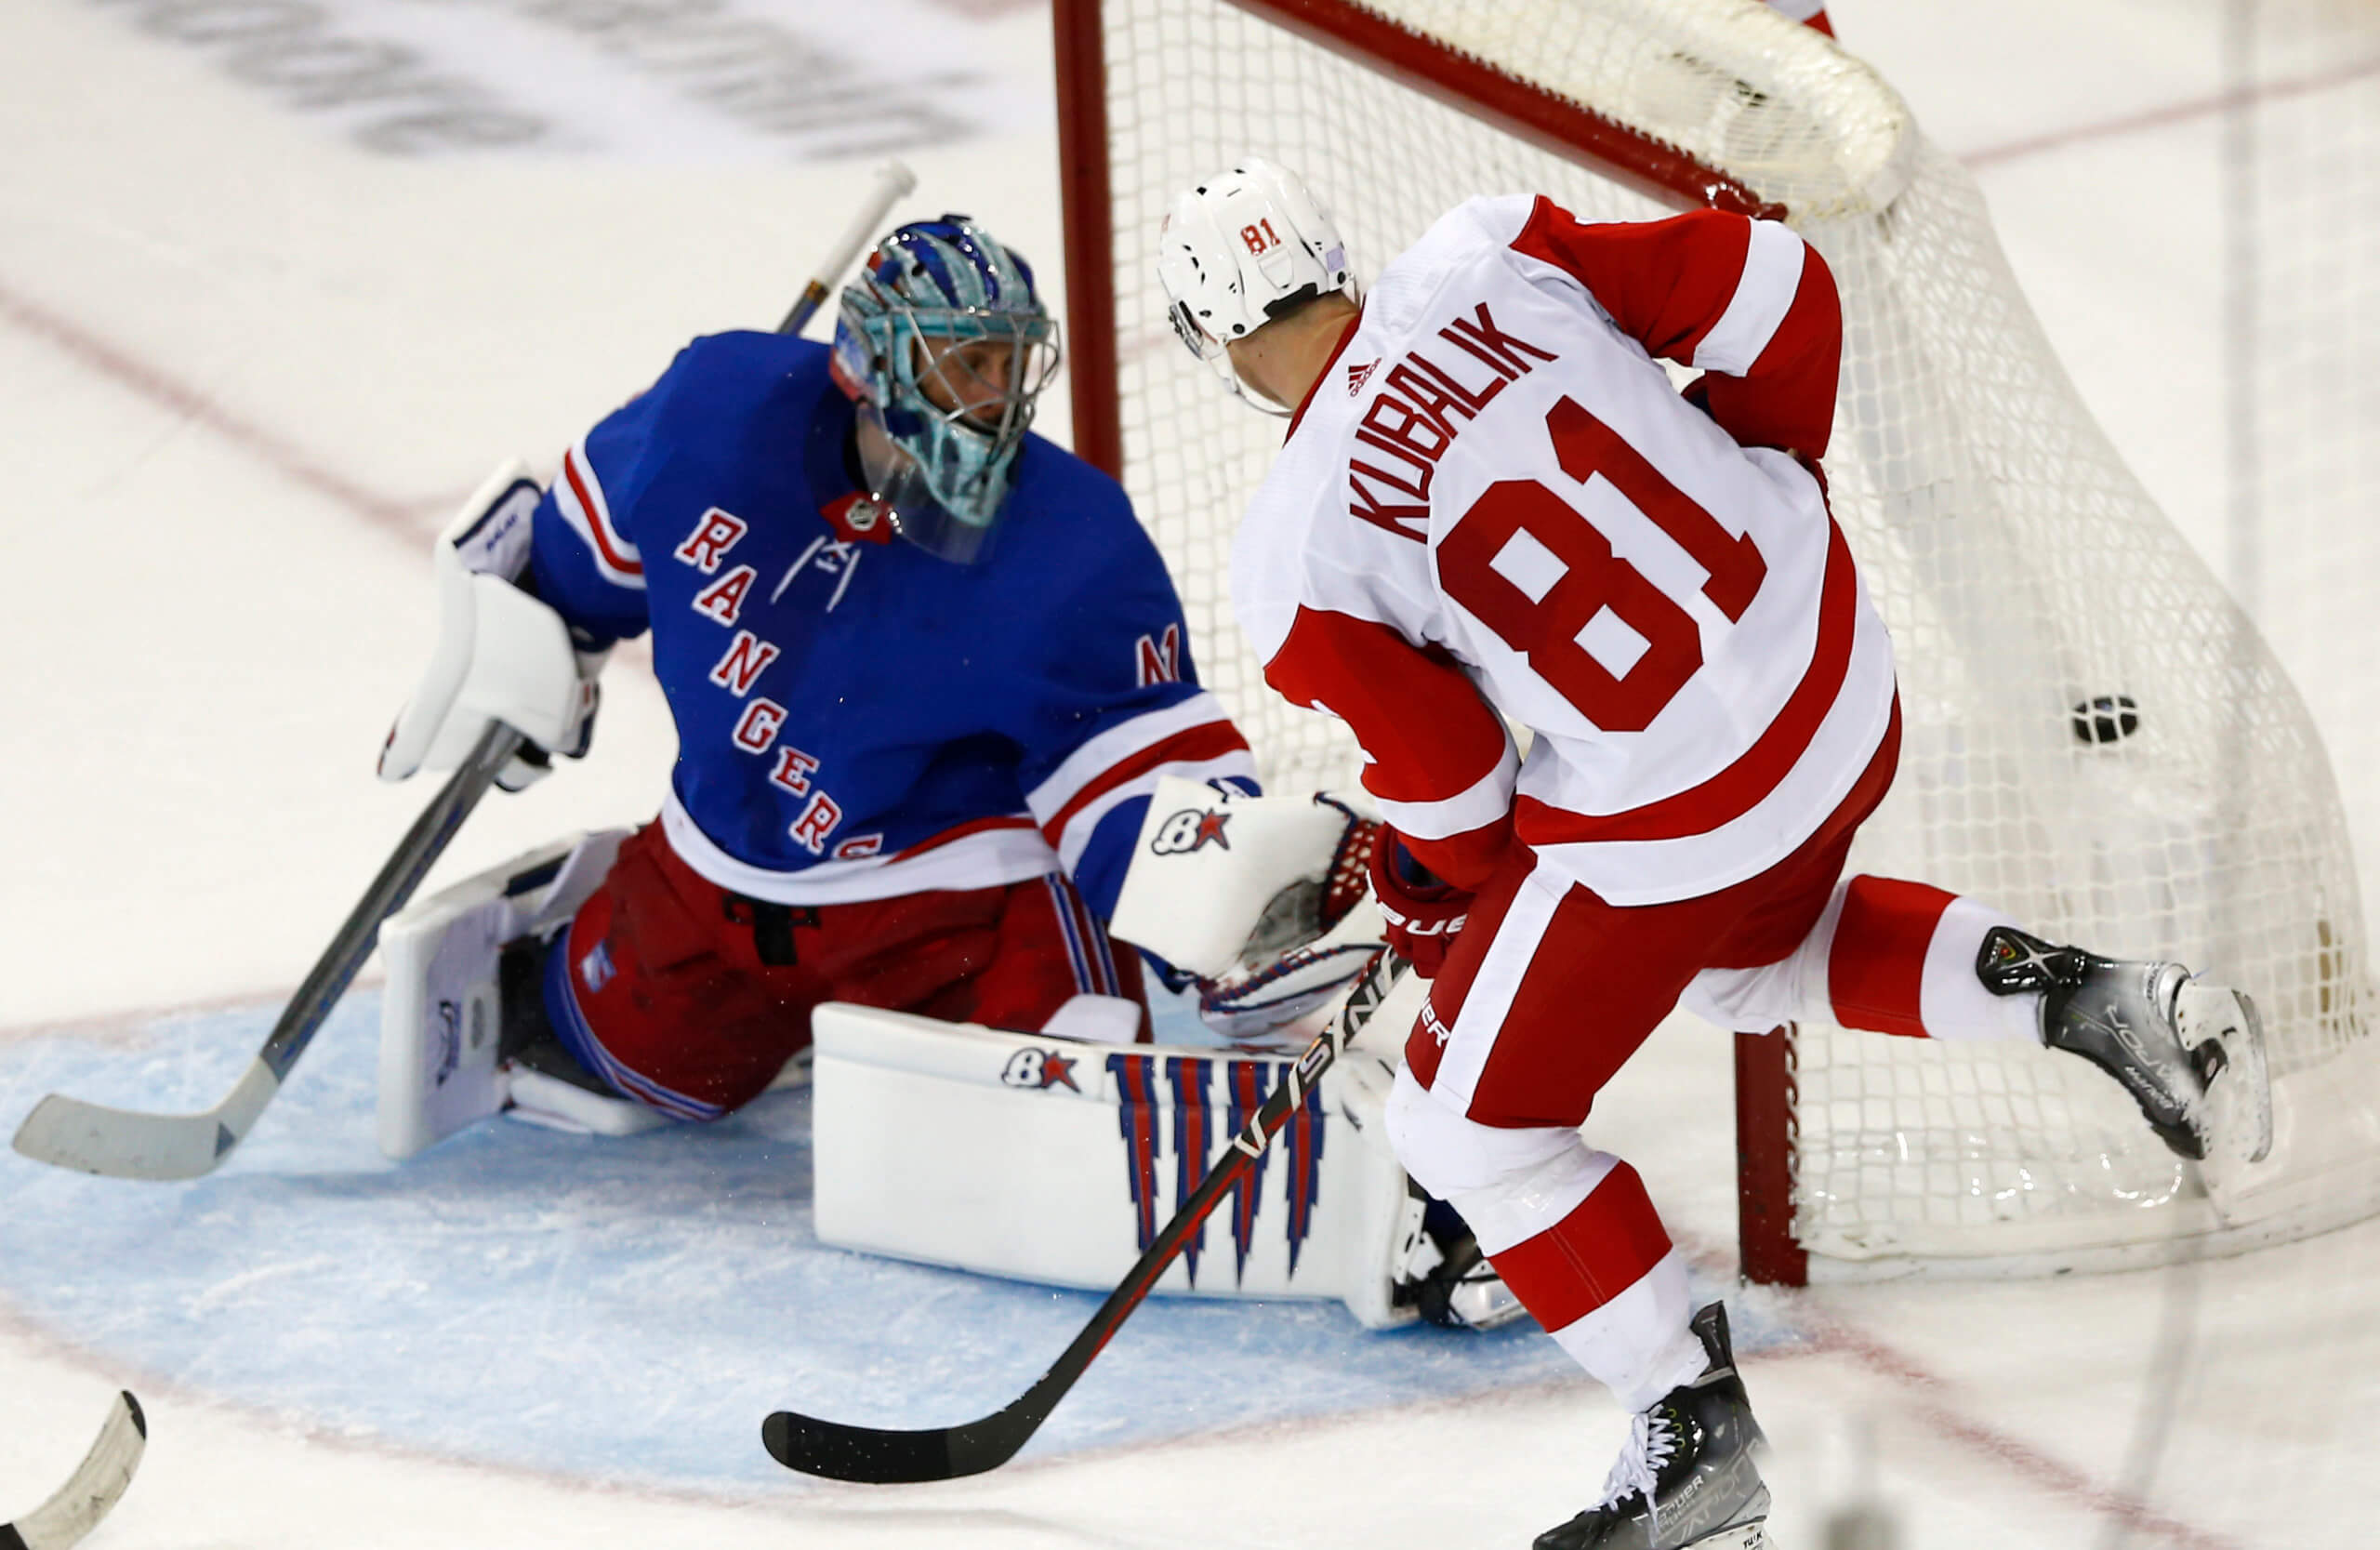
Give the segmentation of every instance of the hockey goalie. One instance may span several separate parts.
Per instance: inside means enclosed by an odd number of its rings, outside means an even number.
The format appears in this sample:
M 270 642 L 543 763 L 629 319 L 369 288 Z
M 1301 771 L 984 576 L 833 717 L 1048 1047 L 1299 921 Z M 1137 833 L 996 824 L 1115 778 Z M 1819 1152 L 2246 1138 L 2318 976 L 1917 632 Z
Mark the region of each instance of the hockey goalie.
M 434 549 L 442 626 L 432 658 L 386 740 L 379 773 L 390 781 L 455 763 L 495 719 L 531 740 L 499 784 L 516 790 L 588 749 L 601 668 L 616 642 L 644 636 L 681 743 L 662 812 L 641 828 L 566 839 L 418 903 L 386 924 L 380 1142 L 400 1159 L 497 1112 L 614 1134 L 727 1116 L 800 1067 L 820 1006 L 838 1005 L 847 1031 L 822 1082 L 822 1218 L 886 1251 L 1041 1278 L 1098 1278 L 1156 1199 L 1141 1180 L 1130 1123 L 1158 1123 L 1142 1065 L 1109 1066 L 1104 1052 L 1148 1038 L 1140 956 L 1111 939 L 1130 857 L 1177 812 L 1258 793 L 1247 744 L 1197 679 L 1176 592 L 1117 484 L 1029 430 L 1056 358 L 1055 333 L 1025 260 L 963 215 L 894 229 L 842 293 L 833 347 L 758 332 L 696 338 L 653 385 L 572 445 L 549 488 L 508 467 L 475 495 Z M 916 1123 L 845 1124 L 857 1070 L 919 1075 L 870 1045 L 997 1050 L 980 1126 L 922 1154 L 951 1182 L 986 1145 L 1018 1156 L 1051 1153 L 1000 1043 L 1028 1035 L 1051 1053 L 1038 1070 L 1098 1072 L 1039 1088 L 1093 1089 L 1140 1121 L 1103 1120 L 1108 1153 L 1052 1178 L 1104 1208 L 1082 1268 L 983 1254 L 938 1236 L 974 1222 L 897 1160 L 919 1155 Z M 1260 835 L 1261 809 L 1207 821 L 1242 835 L 1236 854 L 1287 862 L 1232 893 L 1263 894 L 1210 941 L 1144 933 L 1155 964 L 1228 1038 L 1289 1023 L 1357 973 L 1378 942 L 1358 943 L 1364 825 L 1343 809 L 1288 803 L 1302 847 Z M 1355 1190 L 1316 1179 L 1287 1226 L 1279 1289 L 1341 1294 L 1315 1266 Z M 1382 1151 L 1378 1238 L 1417 1241 L 1422 1207 Z M 1242 1088 L 1267 1080 L 1263 1053 L 1210 1063 L 1216 1131 Z M 1473 1269 L 1440 1212 L 1445 1252 L 1412 1273 Z M 1163 881 L 1143 883 L 1144 921 L 1181 917 Z M 1358 1301 L 1389 1320 L 1389 1283 L 1367 1270 Z M 906 1186 L 850 1203 L 843 1181 L 896 1179 Z

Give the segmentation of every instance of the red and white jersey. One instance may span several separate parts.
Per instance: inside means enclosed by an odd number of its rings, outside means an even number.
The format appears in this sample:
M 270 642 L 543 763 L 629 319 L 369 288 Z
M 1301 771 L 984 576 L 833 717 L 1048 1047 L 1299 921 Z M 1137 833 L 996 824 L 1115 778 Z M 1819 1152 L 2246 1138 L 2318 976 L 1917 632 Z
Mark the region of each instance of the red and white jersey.
M 1697 896 L 1751 878 L 1788 855 L 1837 808 L 1880 746 L 1897 709 L 1891 644 L 1812 471 L 1831 435 L 1842 325 L 1825 262 L 1785 226 L 1711 211 L 1640 223 L 1583 225 L 1547 200 L 1510 197 L 1467 202 L 1387 266 L 1307 402 L 1237 535 L 1231 565 L 1234 604 L 1276 690 L 1347 720 L 1369 759 L 1362 779 L 1423 864 L 1459 884 L 1477 886 L 1514 835 L 1608 901 L 1628 906 Z M 1655 356 L 1707 374 L 1682 397 Z M 1535 733 L 1523 763 L 1503 718 Z

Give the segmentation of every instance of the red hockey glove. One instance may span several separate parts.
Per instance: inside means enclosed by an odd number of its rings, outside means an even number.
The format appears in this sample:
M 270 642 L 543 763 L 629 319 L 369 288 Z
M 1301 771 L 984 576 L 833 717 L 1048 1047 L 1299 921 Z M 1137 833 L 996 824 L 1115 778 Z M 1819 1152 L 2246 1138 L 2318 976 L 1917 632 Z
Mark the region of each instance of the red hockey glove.
M 1696 408 L 1717 422 L 1709 402 L 1710 376 L 1706 373 L 1692 379 L 1680 390 L 1681 396 Z M 1827 474 L 1819 460 L 1798 448 L 1779 447 L 1809 472 L 1818 484 L 1822 497 L 1831 498 Z M 1819 12 L 1818 20 L 1809 24 L 1829 32 L 1823 24 L 1823 12 Z
M 1386 940 L 1392 951 L 1411 962 L 1416 973 L 1426 978 L 1435 978 L 1442 969 L 1450 946 L 1463 927 L 1474 894 L 1434 876 L 1410 854 L 1394 831 L 1383 828 L 1370 857 L 1369 877 L 1374 894 L 1387 923 Z

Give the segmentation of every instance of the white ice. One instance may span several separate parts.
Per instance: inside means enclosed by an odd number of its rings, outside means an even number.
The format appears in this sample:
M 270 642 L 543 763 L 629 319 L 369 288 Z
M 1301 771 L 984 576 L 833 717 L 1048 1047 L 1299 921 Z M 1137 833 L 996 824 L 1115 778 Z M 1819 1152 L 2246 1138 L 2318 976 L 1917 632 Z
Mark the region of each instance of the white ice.
M 370 762 L 430 639 L 426 538 L 490 465 L 518 450 L 543 463 L 700 331 L 772 324 L 854 198 L 871 160 L 767 157 L 675 102 L 653 104 L 654 143 L 626 145 L 581 99 L 610 78 L 520 21 L 534 7 L 401 0 L 248 0 L 248 17 L 330 16 L 410 38 L 476 25 L 514 53 L 486 62 L 564 128 L 549 150 L 404 159 L 361 151 L 343 126 L 246 79 L 170 0 L 11 0 L 0 49 L 0 392 L 9 604 L 1 619 L 0 1124 L 13 1128 L 55 1062 L 79 1059 L 122 1081 L 228 1080 L 274 1000 L 295 984 L 426 793 L 376 784 Z M 117 1385 L 139 1392 L 154 1423 L 148 1463 L 95 1548 L 577 1544 L 602 1539 L 714 1545 L 1516 1547 L 1593 1492 L 1624 1424 L 1606 1399 L 1556 1368 L 1526 1369 L 1479 1393 L 1435 1385 L 1347 1411 L 1326 1368 L 1217 1350 L 1214 1389 L 1189 1436 L 1156 1418 L 1122 1443 L 1045 1451 L 985 1478 L 907 1490 L 813 1486 L 738 1462 L 677 1475 L 600 1449 L 555 1460 L 489 1436 L 571 1407 L 593 1433 L 651 1429 L 658 1404 L 757 1446 L 758 1415 L 739 1385 L 708 1415 L 702 1388 L 611 1381 L 672 1363 L 662 1336 L 627 1361 L 564 1344 L 544 1302 L 386 1296 L 384 1340 L 353 1308 L 356 1260 L 388 1246 L 340 1233 L 350 1212 L 396 1198 L 476 1255 L 471 1183 L 376 1171 L 330 1042 L 369 1039 L 355 1017 L 337 1025 L 218 1193 L 54 1181 L 0 1155 L 0 1516 L 27 1510 L 65 1477 Z M 2380 1393 L 2380 1227 L 2189 1269 L 2030 1284 L 1737 1293 L 1746 1321 L 1778 1337 L 1746 1365 L 1776 1455 L 1777 1538 L 1805 1550 L 1848 1496 L 1877 1493 L 1912 1546 L 2350 1545 L 2377 1479 L 2360 1429 Z M 2087 400 L 2182 528 L 2224 568 L 2217 175 L 2220 8 L 2209 0 L 1842 0 L 1834 20 L 1979 175 L 2017 271 Z M 937 73 L 971 67 L 973 136 L 906 153 L 924 180 L 918 208 L 969 208 L 1057 273 L 1060 250 L 1045 8 L 1027 0 L 903 0 L 875 32 L 822 0 L 743 5 L 893 71 L 913 48 Z M 1600 1107 L 1595 1141 L 1634 1160 L 1708 1280 L 1732 1273 L 1732 1143 L 1725 1038 L 1683 1021 L 1665 1028 Z M 440 874 L 457 876 L 568 828 L 639 820 L 655 805 L 672 744 L 664 709 L 630 655 L 612 670 L 595 760 L 473 818 Z M 955 1399 L 997 1401 L 1055 1351 L 1048 1318 L 1020 1321 L 1009 1349 L 979 1308 Z M 2374 552 L 2344 545 L 2318 600 L 2350 688 L 2368 677 Z M 469 1397 L 487 1372 L 479 1413 L 391 1439 L 352 1384 L 404 1377 L 383 1345 L 420 1364 L 424 1390 Z M 209 1226 L 275 1232 L 155 1301 L 142 1247 L 191 1242 Z M 644 1270 L 695 1329 L 744 1330 L 771 1312 L 661 1263 Z M 626 1198 L 574 1207 L 574 1154 L 553 1152 L 554 1231 L 588 1234 L 636 1210 L 634 1171 L 605 1163 Z M 117 1244 L 123 1315 L 57 1297 L 75 1241 Z M 2161 1468 L 2143 1485 L 2134 1452 L 2144 1399 L 2170 1402 Z M 922 1416 L 915 1369 L 840 1354 Z M 1092 1369 L 1082 1399 L 1129 1416 L 1136 1396 Z M 306 1116 L 360 1127 L 304 1148 Z M 700 1208 L 658 1201 L 665 1237 Z

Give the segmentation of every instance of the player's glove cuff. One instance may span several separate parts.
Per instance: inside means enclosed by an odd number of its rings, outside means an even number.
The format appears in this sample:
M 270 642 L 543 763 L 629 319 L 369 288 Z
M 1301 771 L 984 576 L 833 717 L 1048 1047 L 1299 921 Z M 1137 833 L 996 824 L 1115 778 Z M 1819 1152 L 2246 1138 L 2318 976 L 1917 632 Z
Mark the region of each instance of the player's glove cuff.
M 1392 951 L 1411 962 L 1417 974 L 1435 978 L 1456 936 L 1463 930 L 1474 894 L 1435 877 L 1413 856 L 1395 831 L 1384 828 L 1372 853 L 1368 876 L 1386 927 L 1386 939 Z

